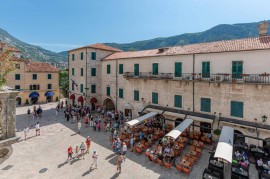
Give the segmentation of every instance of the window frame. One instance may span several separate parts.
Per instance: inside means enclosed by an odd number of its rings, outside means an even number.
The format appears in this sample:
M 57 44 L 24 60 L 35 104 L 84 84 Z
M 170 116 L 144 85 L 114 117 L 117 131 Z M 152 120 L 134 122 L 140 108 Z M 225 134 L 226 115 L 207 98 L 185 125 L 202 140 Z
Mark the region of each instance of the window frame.
M 96 84 L 92 84 L 91 87 L 91 93 L 94 93 L 92 94 L 96 93 Z
M 208 98 L 202 97 L 200 103 L 201 101 L 200 106 L 201 104 L 200 109 L 200 111 L 203 112 L 211 113 L 212 109 L 212 105 L 211 107 L 212 103 L 211 98 Z M 209 111 L 208 108 L 207 109 L 208 106 L 206 104 L 208 103 L 209 104 Z M 208 100 L 209 102 L 210 103 L 207 102 Z M 207 107 L 205 107 L 206 105 Z
M 177 108 L 182 108 L 183 104 L 182 103 L 183 98 L 182 100 L 182 95 L 174 95 L 174 107 Z M 179 107 L 176 102 L 178 101 L 176 100 L 179 96 L 180 100 L 180 102 Z
M 107 64 L 107 71 L 106 69 L 107 74 L 111 74 L 111 65 L 109 64 Z
M 123 88 L 119 88 L 119 98 L 123 99 L 124 97 L 124 89 Z
M 159 102 L 158 97 L 158 93 L 156 92 L 152 92 L 152 104 L 158 104 L 158 100 Z
M 134 98 L 134 101 L 140 101 L 139 97 L 140 97 L 139 91 L 138 90 L 134 90 L 134 94 L 133 92 L 134 96 L 133 100 Z

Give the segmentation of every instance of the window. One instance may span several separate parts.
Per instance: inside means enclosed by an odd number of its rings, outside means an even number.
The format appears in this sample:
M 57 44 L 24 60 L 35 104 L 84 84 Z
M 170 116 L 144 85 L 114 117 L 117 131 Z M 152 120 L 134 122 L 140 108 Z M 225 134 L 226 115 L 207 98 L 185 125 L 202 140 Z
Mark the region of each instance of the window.
M 20 69 L 20 64 L 15 64 L 15 68 L 18 69 Z
M 244 103 L 242 102 L 235 101 L 231 101 L 231 116 L 242 118 L 243 118 L 243 113 Z
M 83 60 L 84 54 L 82 51 L 80 54 L 80 59 Z
M 123 64 L 119 64 L 119 74 L 123 74 Z
M 152 92 L 152 103 L 154 104 L 158 104 L 158 93 Z
M 20 90 L 20 85 L 15 85 L 15 89 L 18 90 Z
M 152 66 L 152 74 L 154 75 L 158 75 L 158 63 L 153 63 Z
M 201 98 L 201 111 L 206 112 L 211 112 L 211 99 L 209 98 Z
M 76 60 L 75 59 L 75 54 L 72 54 L 72 61 Z
M 96 93 L 96 85 L 94 84 L 92 85 L 91 86 L 91 93 Z
M 107 96 L 110 96 L 110 89 L 109 85 L 106 89 L 106 92 Z
M 92 60 L 96 60 L 96 52 L 92 52 L 91 54 L 91 58 Z
M 75 69 L 73 68 L 72 68 L 72 75 L 73 77 L 75 73 Z
M 111 72 L 111 67 L 109 63 L 107 66 L 107 74 L 110 74 Z
M 15 80 L 20 80 L 20 74 L 15 74 Z
M 80 84 L 80 92 L 83 93 L 84 89 L 83 84 Z
M 40 89 L 39 85 L 30 85 L 30 90 L 39 90 Z
M 37 80 L 37 74 L 32 74 L 32 78 L 33 80 Z
M 139 64 L 134 64 L 134 76 L 139 76 Z
M 96 76 L 96 68 L 91 68 L 91 76 Z
M 47 89 L 52 89 L 52 84 L 48 84 L 47 88 L 48 87 Z
M 182 108 L 182 96 L 180 95 L 174 95 L 174 107 L 181 108 Z
M 175 65 L 175 77 L 182 77 L 182 62 L 176 62 Z
M 134 91 L 134 99 L 135 101 L 139 101 L 139 91 L 135 90 Z
M 240 79 L 242 78 L 243 70 L 243 62 L 241 61 L 233 61 L 232 64 L 232 77 L 235 78 Z
M 210 78 L 210 62 L 202 62 L 202 78 Z
M 81 70 L 81 76 L 83 76 L 83 68 L 81 68 L 80 72 Z
M 119 98 L 123 98 L 124 97 L 124 93 L 123 89 L 119 88 Z
M 48 74 L 48 79 L 52 79 L 52 75 L 50 74 Z

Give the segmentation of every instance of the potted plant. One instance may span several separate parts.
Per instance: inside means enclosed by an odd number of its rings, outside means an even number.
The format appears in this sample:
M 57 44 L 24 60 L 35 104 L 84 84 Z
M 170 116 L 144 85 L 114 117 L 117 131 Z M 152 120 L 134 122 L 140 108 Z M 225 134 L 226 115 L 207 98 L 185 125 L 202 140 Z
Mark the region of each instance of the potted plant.
M 246 77 L 244 76 L 249 76 L 249 74 L 241 74 L 241 76 Z
M 224 74 L 225 76 L 229 76 L 231 74 L 226 74 L 228 73 Z
M 221 133 L 221 130 L 219 129 L 215 129 L 213 132 L 214 136 L 213 134 L 213 140 L 216 141 L 218 140 Z
M 261 76 L 265 77 L 269 76 L 269 74 L 265 72 L 265 73 L 260 74 L 259 76 Z

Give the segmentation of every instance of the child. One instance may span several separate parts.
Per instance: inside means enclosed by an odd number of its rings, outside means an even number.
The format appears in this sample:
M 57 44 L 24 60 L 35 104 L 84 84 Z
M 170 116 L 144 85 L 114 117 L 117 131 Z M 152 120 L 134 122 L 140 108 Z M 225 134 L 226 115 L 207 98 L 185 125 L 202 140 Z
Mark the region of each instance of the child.
M 75 151 L 76 156 L 73 158 L 77 157 L 75 158 L 80 158 L 78 157 L 79 153 L 79 148 L 80 147 L 76 146 Z
M 25 141 L 26 141 L 28 133 L 29 133 L 29 128 L 27 127 L 25 127 L 24 130 Z

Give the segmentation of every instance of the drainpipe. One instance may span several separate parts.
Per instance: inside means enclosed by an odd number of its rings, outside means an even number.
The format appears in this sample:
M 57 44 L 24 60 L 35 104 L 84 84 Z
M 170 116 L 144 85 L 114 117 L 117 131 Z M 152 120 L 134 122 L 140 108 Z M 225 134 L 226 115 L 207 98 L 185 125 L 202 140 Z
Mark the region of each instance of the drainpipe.
M 87 91 L 88 90 L 87 83 L 87 68 L 88 70 L 87 63 L 87 56 L 88 58 L 87 51 L 87 46 L 86 48 L 86 68 L 85 73 L 86 77 L 85 80 L 85 95 L 86 93 L 85 98 L 85 107 L 87 104 Z
M 116 111 L 118 111 L 118 60 L 116 60 L 116 69 L 115 67 L 116 71 Z
M 195 87 L 194 76 L 195 75 L 192 75 L 193 82 L 192 83 L 193 85 L 192 86 L 193 90 L 192 88 L 193 96 L 192 94 L 193 98 L 193 105 L 192 110 L 194 113 L 195 104 L 194 100 L 195 102 Z M 193 54 L 193 74 L 196 72 L 195 71 L 195 54 Z

